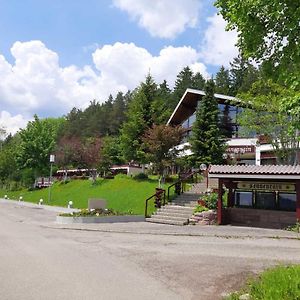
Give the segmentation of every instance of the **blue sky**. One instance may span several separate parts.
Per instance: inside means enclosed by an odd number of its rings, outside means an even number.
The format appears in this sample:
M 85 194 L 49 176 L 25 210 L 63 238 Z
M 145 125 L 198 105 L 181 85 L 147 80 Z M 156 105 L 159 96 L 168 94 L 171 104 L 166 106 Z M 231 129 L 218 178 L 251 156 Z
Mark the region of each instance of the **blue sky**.
M 35 112 L 41 117 L 65 115 L 73 106 L 85 108 L 91 99 L 105 101 L 110 93 L 115 94 L 118 90 L 125 91 L 133 88 L 142 81 L 149 69 L 157 82 L 167 79 L 172 88 L 176 75 L 184 66 L 189 65 L 195 72 L 199 71 L 207 77 L 214 73 L 223 65 L 228 66 L 230 61 L 237 53 L 235 46 L 236 32 L 224 32 L 225 22 L 216 12 L 212 1 L 204 0 L 97 0 L 50 0 L 0 0 L 0 75 L 2 79 L 0 83 L 0 125 L 5 125 L 8 131 L 14 132 L 20 127 L 25 126 Z

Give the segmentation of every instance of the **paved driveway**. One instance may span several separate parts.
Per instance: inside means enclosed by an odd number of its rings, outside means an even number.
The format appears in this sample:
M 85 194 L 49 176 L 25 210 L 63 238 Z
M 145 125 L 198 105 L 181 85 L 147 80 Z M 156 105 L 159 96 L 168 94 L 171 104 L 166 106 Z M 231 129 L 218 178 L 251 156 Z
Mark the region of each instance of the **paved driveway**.
M 297 234 L 284 231 L 222 226 L 199 227 L 195 226 L 176 227 L 165 225 L 142 223 L 117 224 L 77 225 L 70 226 L 54 224 L 56 212 L 38 208 L 37 206 L 24 206 L 14 203 L 0 202 L 0 300 L 29 299 L 185 299 L 220 299 L 221 295 L 238 288 L 249 275 L 255 274 L 267 267 L 282 263 L 300 263 L 300 241 Z

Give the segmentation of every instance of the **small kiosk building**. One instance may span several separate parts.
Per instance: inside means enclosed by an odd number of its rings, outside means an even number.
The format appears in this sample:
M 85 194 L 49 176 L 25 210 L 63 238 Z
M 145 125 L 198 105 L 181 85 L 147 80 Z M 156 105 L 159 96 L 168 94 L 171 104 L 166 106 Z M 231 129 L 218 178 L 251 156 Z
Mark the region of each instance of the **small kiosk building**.
M 218 224 L 231 224 L 275 228 L 283 228 L 296 223 L 300 218 L 300 165 L 293 166 L 275 165 L 266 165 L 262 166 L 248 165 L 211 165 L 209 169 L 208 177 L 218 179 Z M 228 194 L 227 201 L 227 207 L 224 207 L 222 198 L 226 190 Z

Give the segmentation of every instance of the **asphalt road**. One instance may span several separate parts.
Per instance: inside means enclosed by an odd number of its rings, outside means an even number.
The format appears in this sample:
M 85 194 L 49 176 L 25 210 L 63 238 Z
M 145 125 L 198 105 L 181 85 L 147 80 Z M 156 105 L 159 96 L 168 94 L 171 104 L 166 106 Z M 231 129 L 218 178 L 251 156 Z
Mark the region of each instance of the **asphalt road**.
M 300 241 L 293 236 L 279 237 L 278 231 L 268 231 L 269 238 L 262 235 L 237 237 L 238 233 L 250 229 L 226 228 L 228 234 L 222 236 L 217 233 L 221 227 L 210 227 L 211 234 L 196 236 L 185 235 L 183 231 L 188 229 L 180 228 L 181 235 L 171 234 L 169 225 L 145 224 L 114 224 L 95 227 L 91 230 L 75 230 L 70 227 L 64 229 L 54 224 L 56 213 L 35 207 L 20 206 L 14 203 L 0 203 L 0 300 L 71 299 L 211 299 L 220 299 L 222 295 L 239 287 L 250 274 L 254 275 L 267 267 L 281 263 L 300 263 Z M 130 228 L 130 230 L 116 232 L 118 228 Z M 194 226 L 193 231 L 203 229 Z M 140 232 L 141 227 L 144 231 Z

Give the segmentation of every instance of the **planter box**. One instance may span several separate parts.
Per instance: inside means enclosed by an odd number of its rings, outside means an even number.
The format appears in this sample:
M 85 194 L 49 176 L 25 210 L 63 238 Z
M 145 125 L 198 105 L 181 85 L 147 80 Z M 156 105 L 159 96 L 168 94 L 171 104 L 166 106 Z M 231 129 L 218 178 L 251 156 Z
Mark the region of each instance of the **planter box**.
M 56 222 L 60 224 L 68 224 L 89 223 L 109 223 L 130 222 L 143 222 L 145 221 L 145 217 L 141 215 L 126 215 L 122 216 L 118 216 L 90 217 L 71 217 L 57 216 L 56 218 Z

